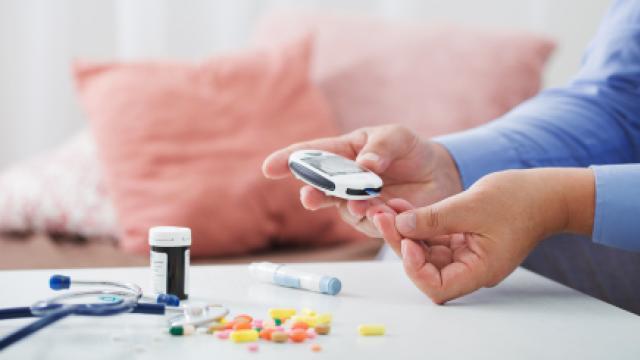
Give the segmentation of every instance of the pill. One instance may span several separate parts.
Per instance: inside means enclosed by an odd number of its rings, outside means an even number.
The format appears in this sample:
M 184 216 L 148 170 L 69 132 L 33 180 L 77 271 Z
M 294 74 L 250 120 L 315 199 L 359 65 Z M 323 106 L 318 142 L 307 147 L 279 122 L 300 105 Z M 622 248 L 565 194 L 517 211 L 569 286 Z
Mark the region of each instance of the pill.
M 271 340 L 274 342 L 279 343 L 283 343 L 287 341 L 289 337 L 289 336 L 286 332 L 282 331 L 276 331 L 278 330 L 274 331 L 273 331 L 271 335 Z
M 309 328 L 309 325 L 305 322 L 304 322 L 298 321 L 300 322 L 295 322 L 291 327 L 291 329 L 301 329 L 305 330 Z
M 330 331 L 330 326 L 327 324 L 319 324 L 314 328 L 315 332 L 319 335 L 328 335 Z
M 332 315 L 329 313 L 324 313 L 317 315 L 316 320 L 317 324 L 330 324 L 332 321 Z
M 237 316 L 232 320 L 237 323 L 243 322 L 241 323 L 251 323 L 253 320 L 254 319 L 250 316 L 245 314 L 242 314 Z
M 252 329 L 252 327 L 250 323 L 244 322 L 236 322 L 233 327 L 234 330 L 243 330 Z
M 194 326 L 192 325 L 184 325 L 183 328 L 183 335 L 189 335 L 194 334 L 196 330 Z
M 287 319 L 295 315 L 296 313 L 296 309 L 290 308 L 272 308 L 268 310 L 268 312 L 269 316 L 274 319 Z
M 259 347 L 257 343 L 252 343 L 247 345 L 247 349 L 251 352 L 257 352 L 259 349 Z
M 363 324 L 358 326 L 358 332 L 363 336 L 373 336 L 384 335 L 385 333 L 385 326 L 381 324 Z
M 227 331 L 221 331 L 216 334 L 216 335 L 219 339 L 224 340 L 228 339 L 230 333 Z
M 237 343 L 244 342 L 252 342 L 258 340 L 258 332 L 252 329 L 247 329 L 249 330 L 236 330 L 230 333 L 230 339 Z
M 313 327 L 317 324 L 316 317 L 314 316 L 302 316 L 298 315 L 291 318 L 292 323 L 302 322 L 307 323 L 308 327 Z
M 184 330 L 182 326 L 173 326 L 169 329 L 169 333 L 172 335 L 176 336 L 180 336 L 184 334 Z
M 307 332 L 307 338 L 312 339 L 314 339 L 316 336 L 317 335 L 314 329 L 308 329 Z
M 236 323 L 235 321 L 229 321 L 225 323 L 224 322 L 225 329 L 233 329 L 233 328 Z
M 300 329 L 296 329 L 292 330 L 289 336 L 293 342 L 303 342 L 307 338 L 306 334 L 307 336 L 306 330 Z
M 265 340 L 271 340 L 272 333 L 276 330 L 272 328 L 265 328 L 267 329 L 262 329 L 259 333 L 259 337 Z
M 321 351 L 322 349 L 320 345 L 316 343 L 315 343 L 311 345 L 310 348 L 312 351 L 317 352 Z
M 308 308 L 303 308 L 301 311 L 302 314 L 308 316 L 315 316 L 318 314 L 315 311 Z
M 253 327 L 256 328 L 261 328 L 265 327 L 263 325 L 263 321 L 261 320 L 254 319 L 252 323 Z
M 285 328 L 282 326 L 275 326 L 274 329 L 278 331 L 285 331 Z
M 281 319 L 277 318 L 275 318 L 274 321 L 276 326 L 279 326 L 283 324 L 281 323 L 283 323 Z

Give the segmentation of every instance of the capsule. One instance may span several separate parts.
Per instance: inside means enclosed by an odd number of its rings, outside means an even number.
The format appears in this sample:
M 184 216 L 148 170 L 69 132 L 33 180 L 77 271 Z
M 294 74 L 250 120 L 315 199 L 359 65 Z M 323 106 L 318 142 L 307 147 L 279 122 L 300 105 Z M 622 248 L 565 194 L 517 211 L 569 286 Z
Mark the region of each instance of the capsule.
M 290 308 L 272 308 L 268 310 L 268 312 L 269 316 L 274 319 L 287 319 L 295 315 L 296 313 L 296 309 Z
M 274 342 L 279 343 L 283 343 L 287 341 L 289 337 L 289 336 L 286 332 L 282 331 L 273 331 L 271 335 L 271 340 Z
M 330 324 L 332 321 L 332 315 L 329 313 L 324 313 L 317 315 L 315 319 L 317 324 Z
M 248 329 L 246 330 L 238 330 L 231 332 L 230 336 L 231 340 L 232 340 L 237 343 L 246 342 L 250 342 L 257 341 L 258 339 L 258 332 L 252 329 Z
M 291 327 L 291 329 L 301 329 L 305 330 L 309 328 L 309 327 L 308 323 L 300 321 L 299 322 L 295 322 Z
M 233 330 L 245 330 L 252 329 L 252 327 L 250 323 L 246 322 L 236 322 L 233 327 Z
M 295 329 L 290 332 L 290 337 L 292 341 L 297 343 L 302 342 L 304 342 L 307 337 L 307 335 L 306 330 L 300 329 Z
M 314 328 L 315 332 L 319 335 L 328 335 L 330 331 L 330 326 L 327 324 L 319 324 Z
M 385 326 L 381 324 L 361 324 L 363 325 L 359 325 L 358 330 L 359 334 L 363 336 L 377 336 L 384 335 L 385 333 Z
M 300 315 L 292 317 L 291 321 L 294 323 L 302 322 L 306 323 L 309 327 L 315 327 L 317 320 L 315 316 L 301 316 Z

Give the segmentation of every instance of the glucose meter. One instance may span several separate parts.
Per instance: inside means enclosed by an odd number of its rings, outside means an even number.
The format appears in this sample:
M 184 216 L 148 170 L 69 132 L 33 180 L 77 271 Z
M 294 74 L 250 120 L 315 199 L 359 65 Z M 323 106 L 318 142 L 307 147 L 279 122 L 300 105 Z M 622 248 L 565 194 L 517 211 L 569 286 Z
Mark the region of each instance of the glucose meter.
M 289 157 L 288 164 L 291 171 L 295 177 L 330 196 L 351 200 L 363 200 L 379 196 L 383 185 L 382 179 L 376 174 L 361 167 L 354 161 L 326 151 L 316 150 L 302 150 L 292 153 Z

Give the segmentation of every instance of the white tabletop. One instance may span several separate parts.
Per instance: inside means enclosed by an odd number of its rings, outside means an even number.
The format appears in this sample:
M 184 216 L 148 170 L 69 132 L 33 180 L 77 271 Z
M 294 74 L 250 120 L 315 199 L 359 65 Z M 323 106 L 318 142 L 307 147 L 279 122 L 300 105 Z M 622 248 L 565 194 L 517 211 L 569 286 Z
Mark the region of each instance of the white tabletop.
M 234 314 L 246 313 L 265 319 L 269 307 L 309 308 L 333 314 L 334 320 L 331 334 L 313 340 L 322 346 L 322 352 L 312 354 L 309 341 L 303 344 L 278 344 L 261 342 L 258 353 L 249 353 L 246 347 L 205 334 L 181 337 L 167 335 L 162 317 L 130 314 L 107 318 L 81 318 L 65 319 L 0 353 L 0 359 L 125 359 L 258 359 L 320 358 L 335 359 L 512 359 L 640 359 L 640 322 L 637 316 L 567 288 L 522 269 L 518 269 L 504 282 L 495 288 L 482 290 L 444 306 L 435 306 L 407 280 L 399 262 L 359 262 L 294 265 L 299 268 L 338 276 L 343 281 L 343 291 L 336 297 L 258 283 L 250 278 L 246 266 L 193 266 L 191 277 L 191 293 L 193 298 L 206 298 L 226 304 Z M 135 282 L 149 290 L 150 274 L 146 268 L 56 271 L 0 271 L 1 292 L 0 307 L 27 305 L 52 293 L 47 286 L 49 274 L 64 273 L 80 279 L 104 279 Z M 388 334 L 381 337 L 359 337 L 356 326 L 362 323 L 384 323 Z M 24 320 L 0 321 L 0 337 L 23 324 Z

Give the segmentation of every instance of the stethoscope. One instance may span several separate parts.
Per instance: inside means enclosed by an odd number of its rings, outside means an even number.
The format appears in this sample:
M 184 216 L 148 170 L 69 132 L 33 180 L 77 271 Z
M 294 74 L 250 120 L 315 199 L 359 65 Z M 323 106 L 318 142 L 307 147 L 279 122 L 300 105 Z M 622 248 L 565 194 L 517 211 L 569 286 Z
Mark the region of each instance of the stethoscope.
M 188 325 L 199 326 L 219 320 L 228 314 L 229 310 L 220 304 L 186 305 L 180 304 L 180 300 L 175 295 L 167 294 L 160 294 L 154 299 L 144 296 L 141 288 L 137 284 L 105 281 L 72 280 L 69 276 L 57 275 L 51 275 L 49 282 L 50 289 L 59 290 L 69 289 L 71 285 L 90 286 L 101 286 L 105 288 L 93 290 L 75 291 L 69 291 L 62 294 L 38 301 L 29 307 L 17 307 L 0 309 L 0 320 L 33 317 L 40 318 L 33 322 L 0 339 L 0 351 L 45 327 L 50 325 L 70 315 L 85 316 L 108 316 L 126 313 L 131 313 L 155 315 L 169 315 L 168 320 L 169 326 L 184 326 Z M 67 303 L 71 300 L 76 300 L 91 296 L 98 296 L 100 302 L 88 303 Z

